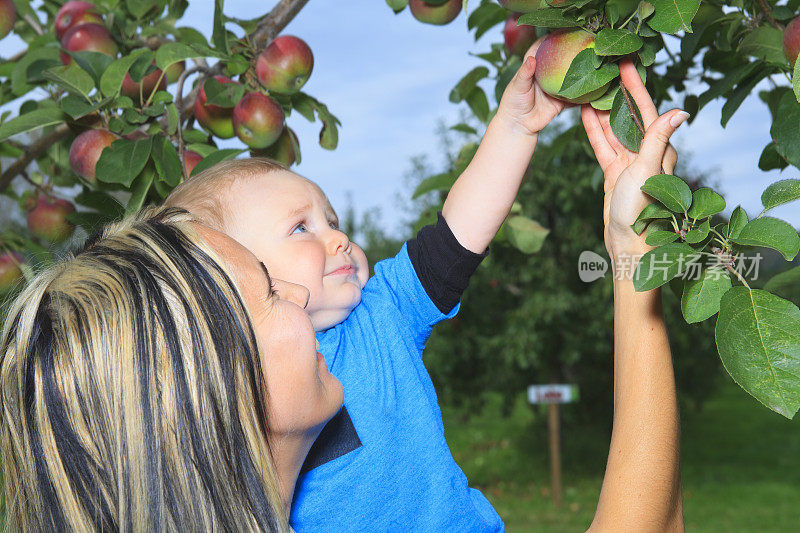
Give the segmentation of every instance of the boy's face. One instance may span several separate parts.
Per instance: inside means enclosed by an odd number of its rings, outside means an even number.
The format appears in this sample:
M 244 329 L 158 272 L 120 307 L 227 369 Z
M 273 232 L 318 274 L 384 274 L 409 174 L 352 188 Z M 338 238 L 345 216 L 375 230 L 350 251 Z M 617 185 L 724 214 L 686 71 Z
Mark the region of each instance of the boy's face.
M 310 300 L 306 309 L 316 332 L 324 330 L 343 321 L 360 301 L 362 289 L 368 278 L 368 265 L 365 253 L 338 229 L 338 220 L 326 197 L 315 184 L 291 172 L 273 171 L 261 178 L 234 180 L 228 195 L 228 207 L 231 222 L 228 226 L 229 235 L 251 250 L 267 267 L 272 277 L 305 286 L 310 291 Z

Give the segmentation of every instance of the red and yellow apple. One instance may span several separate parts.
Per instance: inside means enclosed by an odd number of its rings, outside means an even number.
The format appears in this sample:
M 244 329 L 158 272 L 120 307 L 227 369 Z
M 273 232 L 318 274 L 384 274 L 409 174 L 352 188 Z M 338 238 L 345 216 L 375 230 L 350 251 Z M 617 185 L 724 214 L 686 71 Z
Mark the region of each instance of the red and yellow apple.
M 783 37 L 783 47 L 787 58 L 790 64 L 793 68 L 800 51 L 800 17 L 797 17 L 788 24 L 784 30 Z
M 512 15 L 506 21 L 503 32 L 504 39 L 506 48 L 509 54 L 515 55 L 523 57 L 527 51 L 532 45 L 537 37 L 536 27 L 526 25 L 520 26 L 516 25 L 520 15 Z
M 252 148 L 265 148 L 276 142 L 283 131 L 285 115 L 280 105 L 271 98 L 259 92 L 251 92 L 243 97 L 241 101 L 233 108 L 233 128 L 238 138 Z
M 288 94 L 296 93 L 306 83 L 312 72 L 314 61 L 312 52 L 309 46 L 300 38 L 288 35 L 282 35 L 275 38 L 258 57 L 256 64 L 256 74 L 259 81 L 269 91 Z
M 134 82 L 129 73 L 126 73 L 121 86 L 121 94 L 127 96 L 137 103 L 142 104 L 148 99 L 158 84 L 158 90 L 165 90 L 167 85 L 166 74 L 162 77 L 162 71 L 157 68 L 154 71 L 147 75 L 139 82 Z
M 8 251 L 0 254 L 0 297 L 5 297 L 24 282 L 24 275 L 21 267 L 25 262 L 24 257 L 17 252 L 12 251 Z
M 69 154 L 69 159 L 70 165 L 73 171 L 80 176 L 92 182 L 96 181 L 96 166 L 103 150 L 119 137 L 107 130 L 95 129 L 85 131 L 77 136 L 73 141 L 70 147 Z
M 75 207 L 71 202 L 42 193 L 34 201 L 33 197 L 27 215 L 27 225 L 30 232 L 35 236 L 46 241 L 55 243 L 64 241 L 71 236 L 75 228 L 73 224 L 67 220 L 67 215 L 75 212 Z
M 463 0 L 448 0 L 447 2 L 439 4 L 435 3 L 430 3 L 423 0 L 409 0 L 409 7 L 411 12 L 414 17 L 421 22 L 436 25 L 444 25 L 453 21 L 461 11 Z
M 57 39 L 61 40 L 69 29 L 75 26 L 86 23 L 91 23 L 102 24 L 103 20 L 102 15 L 94 4 L 84 1 L 77 1 L 73 0 L 65 3 L 58 11 L 55 18 L 55 30 Z
M 294 131 L 287 127 L 285 127 L 282 134 L 274 144 L 265 149 L 252 151 L 252 155 L 259 157 L 267 157 L 289 166 L 293 165 L 297 160 L 297 154 L 295 148 L 295 144 L 300 144 Z
M 90 51 L 99 52 L 114 57 L 118 53 L 118 48 L 105 26 L 94 23 L 87 23 L 71 27 L 64 35 L 61 41 L 62 48 L 67 51 L 71 52 Z M 61 56 L 62 62 L 69 65 L 72 61 L 72 57 L 68 54 L 62 51 Z
M 200 154 L 190 150 L 186 150 L 183 155 L 184 165 L 186 176 L 191 176 L 192 171 L 196 166 L 203 158 Z
M 220 138 L 225 139 L 232 138 L 234 134 L 232 119 L 233 108 L 222 107 L 211 104 L 206 104 L 207 99 L 203 85 L 200 90 L 195 101 L 194 108 L 194 115 L 198 122 L 204 128 L 210 133 Z M 238 83 L 224 76 L 215 76 L 214 79 L 223 84 L 230 83 Z
M 0 0 L 0 40 L 10 33 L 16 20 L 16 10 L 12 0 Z
M 581 29 L 558 30 L 546 36 L 542 41 L 535 55 L 536 63 L 536 79 L 541 88 L 550 95 L 565 101 L 577 104 L 592 102 L 604 94 L 608 88 L 609 83 L 581 97 L 573 99 L 565 98 L 558 95 L 570 66 L 575 57 L 583 50 L 595 47 L 595 35 Z

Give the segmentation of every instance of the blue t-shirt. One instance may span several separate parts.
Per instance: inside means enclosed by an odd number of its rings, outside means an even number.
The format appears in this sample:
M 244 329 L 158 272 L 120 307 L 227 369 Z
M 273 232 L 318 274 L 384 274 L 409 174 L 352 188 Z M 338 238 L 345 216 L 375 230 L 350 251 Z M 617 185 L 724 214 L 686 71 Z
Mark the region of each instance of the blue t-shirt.
M 457 314 L 458 304 L 448 315 L 442 314 L 426 293 L 416 274 L 404 245 L 396 257 L 376 263 L 375 272 L 362 291 L 362 300 L 345 321 L 316 335 L 330 370 L 343 384 L 345 405 L 362 445 L 299 476 L 291 510 L 291 524 L 298 532 L 381 531 L 504 531 L 503 521 L 479 490 L 469 488 L 467 478 L 454 460 L 445 440 L 443 423 L 434 388 L 422 359 L 422 351 L 435 323 Z

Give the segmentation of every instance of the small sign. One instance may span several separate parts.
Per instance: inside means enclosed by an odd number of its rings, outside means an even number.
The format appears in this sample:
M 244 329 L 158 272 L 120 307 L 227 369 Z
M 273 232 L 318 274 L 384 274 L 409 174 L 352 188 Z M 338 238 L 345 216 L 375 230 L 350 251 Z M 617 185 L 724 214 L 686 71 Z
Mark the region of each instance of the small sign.
M 578 389 L 577 385 L 561 384 L 549 384 L 547 385 L 530 385 L 528 388 L 528 401 L 532 404 L 555 404 L 572 403 L 578 401 Z

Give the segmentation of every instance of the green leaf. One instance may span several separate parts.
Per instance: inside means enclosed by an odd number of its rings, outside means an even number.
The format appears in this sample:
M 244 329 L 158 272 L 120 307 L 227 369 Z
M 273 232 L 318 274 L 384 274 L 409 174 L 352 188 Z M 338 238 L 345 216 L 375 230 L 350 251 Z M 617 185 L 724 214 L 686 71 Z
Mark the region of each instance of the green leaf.
M 558 94 L 566 98 L 577 99 L 605 86 L 619 75 L 619 66 L 614 63 L 608 63 L 596 68 L 598 57 L 592 49 L 588 48 L 578 53 L 570 65 Z
M 709 80 L 709 89 L 702 93 L 698 98 L 698 110 L 701 109 L 710 102 L 730 92 L 735 86 L 754 72 L 759 66 L 757 62 L 747 62 L 726 72 L 724 76 L 716 80 Z
M 164 136 L 158 135 L 153 137 L 152 155 L 158 175 L 162 181 L 171 187 L 175 187 L 180 183 L 182 176 L 182 170 L 180 160 L 173 144 Z
M 771 142 L 767 145 L 766 145 L 760 156 L 758 164 L 758 168 L 765 171 L 776 169 L 782 170 L 788 166 L 788 162 L 778 154 L 776 146 L 774 142 Z
M 576 20 L 566 17 L 563 10 L 559 8 L 543 8 L 521 15 L 518 21 L 518 25 L 531 25 L 546 28 L 578 27 L 581 23 Z
M 787 61 L 783 48 L 783 32 L 768 25 L 760 25 L 752 29 L 742 40 L 738 48 L 738 52 L 763 60 L 774 65 L 785 66 Z
M 119 91 L 125 76 L 128 72 L 130 68 L 142 55 L 152 53 L 148 49 L 139 49 L 131 52 L 130 54 L 113 61 L 103 73 L 100 79 L 100 89 L 103 95 L 108 96 L 116 95 Z
M 94 85 L 100 86 L 101 78 L 103 74 L 113 62 L 113 58 L 103 53 L 91 51 L 80 51 L 78 52 L 66 52 L 74 58 L 78 66 L 88 73 L 94 81 Z
M 141 19 L 147 12 L 158 4 L 158 0 L 126 0 L 126 6 L 131 15 L 137 19 Z
M 0 124 L 0 143 L 15 135 L 31 131 L 45 127 L 61 123 L 65 121 L 65 116 L 57 110 L 50 108 L 45 109 L 36 109 L 19 116 Z
M 770 409 L 791 419 L 800 407 L 800 309 L 790 302 L 762 290 L 751 290 L 743 286 L 736 286 L 726 292 L 722 298 L 715 331 L 716 343 L 723 365 L 736 383 Z
M 698 219 L 707 217 L 725 210 L 726 204 L 724 198 L 709 188 L 700 188 L 692 193 L 692 200 L 691 207 L 688 211 L 688 216 L 694 219 Z
M 408 4 L 408 0 L 386 0 L 387 5 L 393 10 L 395 14 L 402 12 Z
M 597 33 L 595 41 L 595 53 L 599 56 L 625 55 L 635 52 L 641 48 L 643 44 L 642 39 L 634 33 L 624 29 L 612 29 L 604 28 Z
M 109 183 L 118 183 L 128 187 L 144 168 L 150 157 L 153 138 L 149 138 L 137 140 L 119 139 L 103 150 L 96 166 L 96 176 L 98 181 Z
M 764 285 L 763 289 L 795 302 L 800 302 L 800 266 L 796 266 L 792 268 L 775 275 Z
M 93 191 L 88 190 L 84 190 L 75 197 L 75 202 L 83 206 L 91 208 L 107 216 L 111 220 L 121 218 L 124 214 L 124 209 L 117 199 L 105 192 L 97 190 Z
M 660 202 L 668 209 L 677 213 L 681 213 L 688 210 L 692 202 L 692 192 L 688 185 L 681 179 L 672 175 L 660 174 L 648 178 L 641 188 L 642 191 Z
M 131 189 L 131 195 L 126 206 L 125 212 L 126 216 L 137 212 L 143 207 L 148 193 L 155 177 L 152 167 L 147 167 L 135 180 Z
M 758 72 L 752 77 L 738 85 L 726 102 L 723 106 L 721 114 L 721 119 L 720 123 L 724 128 L 730 119 L 742 104 L 747 97 L 752 94 L 753 90 L 760 81 L 768 76 L 769 70 L 764 69 Z
M 719 312 L 720 302 L 723 296 L 732 286 L 730 275 L 724 268 L 711 267 L 703 270 L 697 279 L 686 279 L 681 297 L 681 310 L 687 323 L 697 323 L 707 319 Z
M 792 261 L 800 250 L 800 237 L 795 229 L 789 224 L 783 220 L 770 217 L 760 217 L 752 220 L 746 224 L 737 237 L 731 239 L 734 243 L 742 245 L 767 247 L 779 251 L 787 261 Z
M 658 229 L 653 229 L 655 230 L 648 229 L 645 241 L 648 246 L 659 246 L 675 242 L 679 237 L 679 235 L 673 231 L 666 231 Z
M 610 123 L 613 133 L 622 144 L 628 149 L 637 153 L 642 140 L 643 136 L 633 119 L 627 103 L 621 90 L 616 95 L 613 102 L 610 115 Z M 635 102 L 631 99 L 636 115 L 641 119 L 641 114 Z
M 545 228 L 535 221 L 526 217 L 520 215 L 516 215 L 509 218 L 505 224 L 507 230 L 507 234 L 512 245 L 524 253 L 530 254 L 538 252 L 541 248 L 547 235 L 549 234 L 550 230 Z
M 211 167 L 220 162 L 234 158 L 244 152 L 246 150 L 238 149 L 222 149 L 214 152 L 205 157 L 196 165 L 191 174 L 193 176 L 206 169 Z
M 766 188 L 762 194 L 761 199 L 765 211 L 780 205 L 785 204 L 800 199 L 800 180 L 796 179 L 787 179 L 773 183 Z
M 734 238 L 738 237 L 744 227 L 748 224 L 749 220 L 747 214 L 741 206 L 737 206 L 732 213 L 729 221 L 728 238 Z
M 155 58 L 156 66 L 162 70 L 164 70 L 172 64 L 191 59 L 202 57 L 201 54 L 186 44 L 179 42 L 169 42 L 159 47 L 155 54 Z
M 700 5 L 700 0 L 652 0 L 651 2 L 655 9 L 654 15 L 648 19 L 647 23 L 653 30 L 663 33 L 674 34 L 682 30 L 692 34 L 692 21 Z
M 451 173 L 443 173 L 428 177 L 419 183 L 412 195 L 412 199 L 415 199 L 427 193 L 434 191 L 449 190 L 455 181 L 457 176 Z
M 476 85 L 469 94 L 466 99 L 467 104 L 478 119 L 485 123 L 488 122 L 490 109 L 489 108 L 488 100 L 484 91 Z
M 487 77 L 489 73 L 489 69 L 483 66 L 479 66 L 474 68 L 461 79 L 451 91 L 449 97 L 450 102 L 457 103 L 466 99 L 479 81 Z
M 467 124 L 461 123 L 450 127 L 449 129 L 460 132 L 474 135 L 479 132 Z
M 607 111 L 611 110 L 615 98 L 620 89 L 618 85 L 614 85 L 606 93 L 606 94 L 595 100 L 589 103 L 593 108 L 598 110 Z
M 166 133 L 170 135 L 174 135 L 177 131 L 178 124 L 179 120 L 179 114 L 176 105 L 173 103 L 171 103 L 166 106 L 166 112 L 167 122 Z
M 791 91 L 786 91 L 780 99 L 773 123 L 770 130 L 771 136 L 775 143 L 778 154 L 791 164 L 800 168 L 800 106 Z
M 227 39 L 227 32 L 224 25 L 225 19 L 223 12 L 223 8 L 224 0 L 215 0 L 215 6 L 213 20 L 213 30 L 211 40 L 212 44 L 218 49 L 228 54 L 230 51 Z
M 85 97 L 87 97 L 94 87 L 94 82 L 91 76 L 75 63 L 69 65 L 50 68 L 43 72 L 43 76 L 60 87 L 72 93 Z
M 72 118 L 76 120 L 93 112 L 107 105 L 111 102 L 112 98 L 107 98 L 93 103 L 80 96 L 73 94 L 68 94 L 61 99 L 59 103 L 59 107 Z
M 204 89 L 208 104 L 216 105 L 221 107 L 230 108 L 235 106 L 244 97 L 245 87 L 237 83 L 222 83 L 212 77 L 205 80 Z
M 646 253 L 638 263 L 633 276 L 633 283 L 636 291 L 647 291 L 658 287 L 668 282 L 672 279 L 686 271 L 689 266 L 696 263 L 701 257 L 699 253 L 685 243 L 671 243 L 659 247 Z
M 687 232 L 685 238 L 685 242 L 692 244 L 696 244 L 701 242 L 706 239 L 710 232 L 710 223 L 708 218 L 703 223 Z
M 638 236 L 645 228 L 651 219 L 668 219 L 672 217 L 672 212 L 667 209 L 658 203 L 650 203 L 640 212 L 635 222 L 630 226 Z
M 792 81 L 793 91 L 798 102 L 800 102 L 800 61 L 795 61 L 792 77 Z
M 655 61 L 657 53 L 663 48 L 662 42 L 654 39 L 648 39 L 643 41 L 643 46 L 638 51 L 638 55 L 642 65 L 649 68 Z
M 11 90 L 14 95 L 20 96 L 28 92 L 33 88 L 33 84 L 43 81 L 43 73 L 46 69 L 62 65 L 58 47 L 52 46 L 43 46 L 43 47 L 30 50 L 19 60 L 14 64 L 11 76 Z

